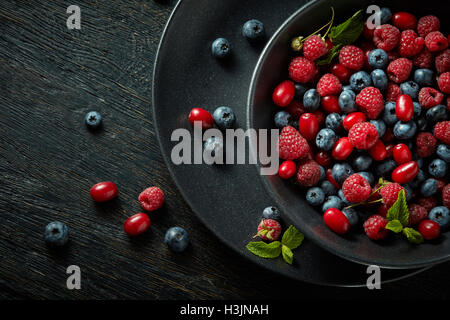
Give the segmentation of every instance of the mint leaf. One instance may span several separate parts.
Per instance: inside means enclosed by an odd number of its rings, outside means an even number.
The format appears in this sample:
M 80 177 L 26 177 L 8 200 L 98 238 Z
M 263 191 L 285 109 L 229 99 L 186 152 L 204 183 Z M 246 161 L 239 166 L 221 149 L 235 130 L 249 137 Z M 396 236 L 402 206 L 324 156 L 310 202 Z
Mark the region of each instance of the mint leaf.
M 315 61 L 317 65 L 327 65 L 331 63 L 334 58 L 338 55 L 340 50 L 343 45 L 342 44 L 338 44 L 334 46 L 333 47 L 324 58 L 320 59 L 318 59 Z
M 398 220 L 391 220 L 393 221 L 389 221 L 384 228 L 392 231 L 396 233 L 400 233 L 403 229 L 403 227 L 402 223 Z
M 409 212 L 408 207 L 406 202 L 406 198 L 404 189 L 398 193 L 398 197 L 396 201 L 388 211 L 387 215 L 386 216 L 387 220 L 391 221 L 394 220 L 399 220 L 400 222 L 403 226 L 407 226 L 409 223 Z
M 304 239 L 304 235 L 293 226 L 291 225 L 284 233 L 282 237 L 281 243 L 288 248 L 292 250 L 296 248 L 301 245 L 301 244 Z
M 354 43 L 358 38 L 362 32 L 364 27 L 364 22 L 362 10 L 359 10 L 350 18 L 344 22 L 334 27 L 330 30 L 329 37 L 335 45 L 338 44 L 346 45 Z
M 279 256 L 281 252 L 281 243 L 278 241 L 274 241 L 270 243 L 266 243 L 262 241 L 258 241 L 256 242 L 249 242 L 246 247 L 249 251 L 258 256 L 264 258 L 275 258 Z
M 412 228 L 407 227 L 403 229 L 403 233 L 406 237 L 409 242 L 416 244 L 420 244 L 424 242 L 424 240 L 422 236 L 419 232 Z
M 290 248 L 285 245 L 282 245 L 282 254 L 283 258 L 288 264 L 292 264 L 293 260 L 293 254 Z

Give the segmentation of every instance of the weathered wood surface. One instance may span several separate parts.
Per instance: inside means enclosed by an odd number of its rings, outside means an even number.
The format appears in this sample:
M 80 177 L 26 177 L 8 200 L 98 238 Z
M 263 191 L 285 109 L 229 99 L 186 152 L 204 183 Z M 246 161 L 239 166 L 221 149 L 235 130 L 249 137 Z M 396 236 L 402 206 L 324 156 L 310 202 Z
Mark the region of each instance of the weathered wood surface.
M 0 8 L 0 207 L 0 298 L 73 299 L 143 298 L 154 299 L 219 299 L 268 298 L 355 298 L 418 297 L 449 298 L 449 263 L 439 266 L 412 278 L 384 286 L 382 291 L 318 287 L 278 277 L 246 261 L 223 244 L 200 223 L 183 200 L 172 181 L 161 156 L 151 119 L 151 77 L 158 41 L 175 1 L 157 2 L 146 0 L 76 1 L 82 9 L 82 30 L 69 31 L 66 26 L 68 1 L 2 1 Z M 153 226 L 150 232 L 139 238 L 130 240 L 122 231 L 122 223 L 129 215 L 141 211 L 136 196 L 148 185 L 157 185 L 164 189 L 167 197 L 165 207 L 159 212 L 151 215 Z M 62 220 L 70 226 L 72 240 L 67 249 L 61 252 L 50 252 L 43 243 L 42 232 L 45 225 L 51 220 Z M 171 254 L 162 241 L 165 231 L 172 225 L 182 225 L 190 231 L 192 242 L 190 249 L 182 254 Z M 110 204 L 94 205 L 87 192 L 92 184 L 104 180 L 117 181 L 121 196 Z M 95 134 L 87 131 L 83 123 L 84 114 L 90 110 L 98 110 L 104 115 L 104 129 Z M 82 290 L 66 290 L 66 267 L 73 264 L 80 266 L 82 273 Z

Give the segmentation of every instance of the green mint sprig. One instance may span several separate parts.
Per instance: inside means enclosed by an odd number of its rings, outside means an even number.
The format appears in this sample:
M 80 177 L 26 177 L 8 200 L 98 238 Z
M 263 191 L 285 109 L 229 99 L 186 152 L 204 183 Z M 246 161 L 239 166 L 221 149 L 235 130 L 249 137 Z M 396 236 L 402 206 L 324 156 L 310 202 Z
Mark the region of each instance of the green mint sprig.
M 258 256 L 264 258 L 277 258 L 281 254 L 286 263 L 291 264 L 293 263 L 293 255 L 292 250 L 293 250 L 300 246 L 304 239 L 304 235 L 293 226 L 291 225 L 284 233 L 282 237 L 281 241 L 273 241 L 269 243 L 263 242 L 264 241 L 249 242 L 246 247 L 249 251 Z

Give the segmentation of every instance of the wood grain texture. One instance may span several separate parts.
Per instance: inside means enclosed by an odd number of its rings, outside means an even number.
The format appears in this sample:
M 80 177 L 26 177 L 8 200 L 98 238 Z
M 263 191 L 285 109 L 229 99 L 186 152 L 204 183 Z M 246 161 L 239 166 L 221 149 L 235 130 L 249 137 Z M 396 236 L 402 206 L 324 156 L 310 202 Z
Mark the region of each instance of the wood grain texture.
M 151 118 L 151 77 L 158 41 L 175 1 L 156 2 L 145 0 L 77 1 L 82 13 L 82 29 L 69 31 L 66 26 L 68 1 L 33 1 L 3 1 L 0 10 L 0 217 L 0 298 L 72 299 L 227 299 L 306 297 L 313 298 L 417 298 L 419 294 L 431 298 L 449 298 L 447 263 L 412 278 L 383 286 L 384 290 L 372 291 L 365 289 L 325 288 L 280 278 L 246 261 L 222 243 L 202 225 L 185 203 L 173 183 L 160 154 Z M 160 186 L 166 193 L 166 204 L 160 211 L 150 214 L 153 225 L 149 233 L 130 240 L 122 231 L 123 221 L 130 215 L 141 211 L 137 198 L 140 191 L 151 185 Z M 44 226 L 53 219 L 63 221 L 70 226 L 71 241 L 66 250 L 58 252 L 48 250 L 43 243 L 42 235 Z M 192 244 L 187 252 L 173 255 L 162 242 L 166 230 L 173 225 L 183 226 L 191 233 Z M 95 205 L 87 193 L 92 184 L 105 180 L 115 181 L 119 188 L 120 198 L 103 205 Z M 104 117 L 104 128 L 97 133 L 88 132 L 83 124 L 85 112 L 98 109 Z M 73 264 L 80 266 L 82 273 L 82 290 L 66 290 L 66 267 Z

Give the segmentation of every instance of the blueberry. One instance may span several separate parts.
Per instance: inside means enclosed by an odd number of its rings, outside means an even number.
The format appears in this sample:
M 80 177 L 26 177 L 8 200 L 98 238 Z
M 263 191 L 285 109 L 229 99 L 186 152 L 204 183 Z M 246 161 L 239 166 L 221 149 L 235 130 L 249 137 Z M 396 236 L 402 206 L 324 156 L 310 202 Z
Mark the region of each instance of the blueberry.
M 426 118 L 429 123 L 435 123 L 437 122 L 446 120 L 447 114 L 446 110 L 446 106 L 442 105 L 438 105 L 428 109 L 428 111 L 426 113 Z
M 346 217 L 352 227 L 356 225 L 357 224 L 359 220 L 359 216 L 357 212 L 357 211 L 352 208 L 346 208 L 342 210 L 342 212 Z
M 96 111 L 91 111 L 87 113 L 85 117 L 85 123 L 88 128 L 93 130 L 99 128 L 102 124 L 102 117 L 100 113 Z
M 342 86 L 342 90 L 345 91 L 353 91 L 352 87 L 349 85 L 344 85 L 346 86 Z
M 368 181 L 370 185 L 373 185 L 375 181 L 374 175 L 370 172 L 366 171 L 362 171 L 357 173 L 360 175 Z
M 416 133 L 417 129 L 417 124 L 413 121 L 406 122 L 398 121 L 394 126 L 393 132 L 395 137 L 399 139 L 409 139 L 413 137 Z
M 184 229 L 180 227 L 170 227 L 172 228 L 168 229 L 165 235 L 164 241 L 172 251 L 177 252 L 181 252 L 185 250 L 189 243 L 190 239 L 188 232 Z
M 263 24 L 261 21 L 254 19 L 248 21 L 244 24 L 242 28 L 242 32 L 243 36 L 250 40 L 260 40 L 264 38 L 265 36 L 265 29 Z
M 337 132 L 341 130 L 342 128 L 342 117 L 337 113 L 330 113 L 332 114 L 328 114 L 325 120 L 325 126 L 330 129 L 331 129 L 335 132 Z
M 381 137 L 385 134 L 386 130 L 386 125 L 383 120 L 379 119 L 377 120 L 370 120 L 369 122 L 375 126 L 378 133 L 378 136 Z
M 351 90 L 343 90 L 340 95 L 338 100 L 340 108 L 341 108 L 342 112 L 346 113 L 350 113 L 356 111 L 357 109 L 355 101 L 356 97 L 356 94 Z
M 301 84 L 295 83 L 295 99 L 298 100 L 302 101 L 305 93 L 308 89 L 308 88 Z
M 412 199 L 413 193 L 413 189 L 411 185 L 409 184 L 405 184 L 401 186 L 403 187 L 405 191 L 406 201 L 408 202 Z
M 213 116 L 215 123 L 220 129 L 229 129 L 233 127 L 236 120 L 235 114 L 231 108 L 224 106 L 220 106 L 222 107 L 219 107 L 214 111 Z
M 428 123 L 425 117 L 418 117 L 416 121 L 417 125 L 417 129 L 420 131 L 426 131 Z
M 403 83 L 402 84 L 401 82 L 400 87 L 402 94 L 406 94 L 408 95 L 413 99 L 417 99 L 420 88 L 418 84 L 416 82 L 412 81 L 408 81 Z
M 325 198 L 325 194 L 323 190 L 318 187 L 313 187 L 309 189 L 308 189 L 306 193 L 306 200 L 310 205 L 314 206 L 318 206 L 322 204 L 324 202 Z
M 415 158 L 415 160 L 417 163 L 419 168 L 422 168 L 423 164 L 423 158 Z M 413 148 L 407 147 L 411 150 Z
M 388 80 L 386 73 L 382 70 L 380 69 L 376 69 L 372 71 L 370 76 L 374 87 L 378 88 L 380 90 L 384 90 L 387 88 Z
M 334 131 L 330 129 L 326 128 L 324 128 L 319 131 L 316 137 L 316 144 L 319 149 L 327 151 L 331 150 L 336 140 L 336 136 Z
M 371 166 L 372 162 L 372 157 L 366 154 L 362 154 L 355 157 L 352 162 L 352 166 L 357 170 L 360 171 L 364 171 L 368 169 Z
M 321 182 L 320 187 L 322 189 L 325 194 L 325 196 L 335 195 L 337 191 L 333 184 L 329 181 L 327 180 L 325 180 Z
M 299 123 L 298 119 L 296 119 L 292 118 L 289 122 L 289 125 L 293 127 L 297 130 L 299 130 Z
M 281 219 L 281 215 L 280 212 L 277 207 L 272 206 L 268 206 L 270 207 L 266 207 L 263 211 L 262 218 L 265 219 L 272 219 L 278 221 L 282 220 Z
M 387 66 L 389 62 L 388 56 L 386 52 L 384 50 L 380 49 L 375 49 L 369 52 L 368 59 L 369 65 L 376 69 L 385 69 Z
M 228 40 L 224 38 L 218 38 L 213 42 L 211 47 L 212 53 L 213 56 L 217 58 L 224 58 L 228 56 L 231 52 L 231 46 Z
M 320 171 L 320 175 L 319 182 L 321 182 L 325 180 L 325 168 L 324 170 L 323 166 L 319 165 Z
M 440 159 L 435 159 L 429 164 L 428 169 L 428 171 L 430 175 L 436 178 L 442 178 L 446 176 L 447 170 L 447 165 L 445 161 Z
M 378 176 L 384 177 L 388 177 L 393 170 L 397 167 L 397 165 L 395 161 L 391 159 L 387 159 L 389 160 L 385 160 L 376 166 L 375 171 Z
M 427 86 L 432 86 L 434 81 L 434 73 L 432 70 L 428 69 L 416 69 L 414 73 L 414 80 L 418 85 L 422 87 Z
M 415 178 L 409 183 L 413 189 L 417 189 L 420 188 L 421 185 L 423 181 L 424 181 L 427 179 L 427 175 L 426 174 L 423 170 L 419 170 L 419 172 Z
M 428 218 L 433 221 L 434 221 L 439 224 L 440 228 L 444 230 L 448 228 L 450 225 L 450 211 L 447 207 L 443 206 L 437 206 L 439 207 L 434 207 L 429 213 Z
M 304 93 L 303 100 L 303 104 L 305 108 L 309 111 L 314 111 L 318 109 L 320 105 L 320 96 L 316 89 L 309 89 Z
M 382 7 L 379 12 L 380 18 L 380 23 L 383 24 L 387 23 L 392 17 L 392 13 L 390 9 L 386 7 Z
M 385 105 L 383 115 L 383 120 L 387 126 L 388 125 L 391 126 L 395 124 L 398 120 L 398 119 L 395 112 L 395 102 L 387 102 Z
M 59 247 L 63 246 L 68 242 L 69 238 L 69 230 L 67 226 L 63 223 L 58 221 L 55 221 L 48 224 L 45 229 L 44 235 L 44 239 L 47 244 L 48 245 L 54 247 Z
M 355 73 L 350 77 L 350 84 L 353 90 L 353 91 L 358 92 L 365 88 L 369 86 L 371 86 L 372 83 L 370 75 L 366 72 L 364 71 L 360 71 Z
M 413 102 L 414 112 L 414 118 L 418 118 L 421 114 L 422 109 L 419 103 L 417 102 Z
M 421 194 L 425 197 L 427 197 L 431 196 L 437 192 L 438 187 L 438 183 L 435 179 L 431 178 L 430 178 L 426 180 L 425 180 L 421 186 L 420 189 Z
M 338 192 L 338 195 L 341 200 L 342 200 L 343 204 L 343 206 L 348 206 L 352 204 L 352 203 L 348 201 L 345 197 L 344 193 L 343 192 L 341 188 Z
M 292 119 L 292 117 L 288 112 L 284 111 L 280 111 L 276 113 L 274 117 L 275 126 L 280 129 L 288 125 Z
M 214 137 L 214 136 L 209 138 L 205 141 L 203 145 L 204 149 L 203 153 L 204 159 L 206 164 L 214 164 L 212 163 L 222 164 L 223 162 L 224 146 L 224 140 L 219 137 Z
M 342 208 L 344 204 L 342 200 L 337 196 L 328 196 L 322 206 L 322 212 L 325 212 L 327 209 L 332 208 L 342 209 Z
M 448 163 L 449 161 L 450 163 L 450 148 L 448 145 L 444 144 L 440 144 L 437 146 L 436 153 L 442 160 L 443 160 Z
M 342 184 L 350 175 L 354 173 L 354 172 L 351 166 L 347 163 L 335 163 L 332 169 L 332 176 L 334 180 L 340 184 Z

